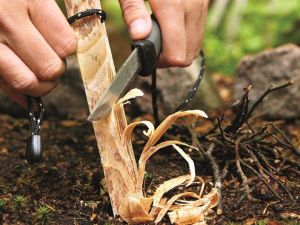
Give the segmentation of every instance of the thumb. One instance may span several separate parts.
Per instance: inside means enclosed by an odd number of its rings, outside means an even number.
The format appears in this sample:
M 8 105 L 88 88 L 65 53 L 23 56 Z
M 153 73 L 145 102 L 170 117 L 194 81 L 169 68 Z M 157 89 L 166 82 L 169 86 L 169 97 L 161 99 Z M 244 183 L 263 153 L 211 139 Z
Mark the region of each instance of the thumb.
M 145 4 L 143 0 L 119 0 L 121 7 L 124 21 L 127 26 L 129 30 L 130 35 L 133 40 L 137 40 L 146 38 L 150 33 L 152 24 L 151 23 L 151 19 L 149 14 L 146 8 Z

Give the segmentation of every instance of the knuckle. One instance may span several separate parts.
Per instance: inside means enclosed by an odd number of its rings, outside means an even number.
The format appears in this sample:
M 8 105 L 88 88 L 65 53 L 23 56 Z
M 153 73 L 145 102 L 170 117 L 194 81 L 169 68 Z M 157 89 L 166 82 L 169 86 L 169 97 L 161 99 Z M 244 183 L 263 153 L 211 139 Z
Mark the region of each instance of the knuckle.
M 129 17 L 131 18 L 132 17 L 136 17 L 135 13 L 139 12 L 143 12 L 141 10 L 142 8 L 140 2 L 139 2 L 135 0 L 126 0 L 121 3 L 122 7 L 122 11 L 123 15 L 125 18 L 125 19 Z
M 167 63 L 171 66 L 181 67 L 185 67 L 187 62 L 186 58 L 179 55 L 171 55 L 167 57 L 166 58 Z
M 62 42 L 58 48 L 57 53 L 61 58 L 65 58 L 74 53 L 76 53 L 75 52 L 77 48 L 77 39 L 75 33 L 72 34 Z
M 38 77 L 42 80 L 50 80 L 50 81 L 55 79 L 61 76 L 63 73 L 65 69 L 65 66 L 63 62 L 61 61 L 56 61 L 58 62 L 53 62 L 48 64 L 44 67 L 43 68 L 39 74 L 40 76 Z
M 129 11 L 134 10 L 140 7 L 139 6 L 139 5 L 137 1 L 135 0 L 127 0 L 122 2 L 122 7 L 124 11 L 131 10 Z
M 45 84 L 40 83 L 39 85 L 36 85 L 34 89 L 30 90 L 27 91 L 29 91 L 31 96 L 38 97 L 47 95 L 57 87 L 58 83 L 57 81 L 50 81 L 52 82 L 47 82 L 46 85 L 44 81 L 43 83 Z
M 6 33 L 10 33 L 12 30 L 13 24 L 12 26 L 13 21 L 11 21 L 10 16 L 9 16 L 5 13 L 1 11 L 4 11 L 0 9 L 0 31 Z
M 57 81 L 52 81 L 54 82 L 51 82 L 45 87 L 40 91 L 42 92 L 37 95 L 41 96 L 44 96 L 48 94 L 57 87 L 58 83 Z
M 36 85 L 36 79 L 35 81 L 34 77 L 28 76 L 22 76 L 20 79 L 20 77 L 12 81 L 10 84 L 14 89 L 21 91 L 29 91 L 33 89 Z
M 193 62 L 193 58 L 187 58 L 185 62 L 185 67 L 190 66 Z

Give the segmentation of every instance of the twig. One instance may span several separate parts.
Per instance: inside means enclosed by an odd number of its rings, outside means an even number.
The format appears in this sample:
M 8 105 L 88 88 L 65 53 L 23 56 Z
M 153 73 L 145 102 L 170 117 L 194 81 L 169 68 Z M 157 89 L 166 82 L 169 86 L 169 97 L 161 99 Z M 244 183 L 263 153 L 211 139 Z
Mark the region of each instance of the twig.
M 241 177 L 243 186 L 247 195 L 247 199 L 253 201 L 257 201 L 257 199 L 253 197 L 252 196 L 250 192 L 251 192 L 250 188 L 248 184 L 248 179 L 243 170 L 242 169 L 241 164 L 241 160 L 239 152 L 241 138 L 236 141 L 235 151 L 236 157 L 236 166 Z
M 248 150 L 251 156 L 254 160 L 255 163 L 259 170 L 261 175 L 265 176 L 267 178 L 266 174 L 271 177 L 274 181 L 280 185 L 288 195 L 292 201 L 293 199 L 294 201 L 293 197 L 285 185 L 277 178 L 270 172 L 264 167 L 261 165 L 258 159 L 248 145 L 244 147 L 249 149 Z
M 257 178 L 261 178 L 260 179 L 269 189 L 278 199 L 283 200 L 281 196 L 277 193 L 269 183 L 269 182 L 265 180 L 265 179 L 261 177 L 259 173 L 251 166 L 245 162 L 241 161 L 242 162 L 240 163 L 249 169 L 257 176 L 259 177 Z
M 218 126 L 218 123 L 215 123 L 215 126 L 214 124 L 213 128 L 203 135 L 202 134 L 199 138 L 200 140 L 204 139 L 209 135 L 213 133 L 217 130 Z M 220 120 L 222 122 L 224 119 L 224 113 L 219 117 L 217 117 L 217 120 Z
M 225 128 L 225 131 L 231 133 L 231 132 L 235 132 L 237 130 L 247 121 L 248 109 L 249 99 L 248 97 L 250 89 L 251 91 L 252 86 L 251 85 L 244 89 L 244 93 L 242 97 L 240 99 L 238 103 L 239 104 L 236 104 L 237 109 L 236 111 L 236 115 L 230 125 Z
M 222 202 L 221 204 L 222 198 L 222 185 L 220 173 L 219 167 L 214 158 L 212 155 L 212 153 L 214 150 L 216 146 L 212 143 L 209 147 L 207 151 L 205 153 L 206 157 L 209 159 L 213 170 L 215 187 L 218 190 L 219 194 L 220 202 L 217 207 L 217 214 L 221 214 L 223 210 L 222 207 Z
M 293 151 L 296 155 L 300 156 L 300 151 L 292 142 L 277 126 L 273 123 L 268 124 L 271 125 L 274 130 L 279 133 L 286 142 L 291 146 L 291 150 L 293 150 Z
M 277 168 L 276 170 L 269 162 L 265 155 L 258 150 L 254 152 L 259 156 L 259 157 L 266 165 L 267 166 L 271 169 L 269 170 L 275 171 L 273 172 L 277 172 Z
M 247 197 L 247 193 L 244 193 L 238 200 L 236 204 L 236 207 L 239 207 L 243 200 Z M 259 182 L 250 188 L 250 192 L 251 192 L 261 185 L 263 183 L 261 181 Z
M 250 110 L 246 117 L 246 121 L 247 120 L 252 116 L 252 114 L 259 104 L 263 102 L 264 98 L 268 96 L 271 92 L 277 91 L 277 90 L 285 88 L 292 85 L 294 82 L 292 81 L 290 81 L 286 83 L 285 84 L 273 87 L 272 84 L 263 94 L 254 104 Z

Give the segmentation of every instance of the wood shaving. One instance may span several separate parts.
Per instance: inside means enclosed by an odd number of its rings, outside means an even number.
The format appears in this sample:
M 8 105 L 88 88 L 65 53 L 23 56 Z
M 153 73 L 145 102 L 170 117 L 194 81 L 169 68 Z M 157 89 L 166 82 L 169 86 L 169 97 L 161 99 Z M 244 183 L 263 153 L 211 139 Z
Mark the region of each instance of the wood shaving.
M 196 149 L 198 149 L 185 143 L 175 140 L 170 140 L 157 144 L 158 141 L 177 119 L 182 118 L 196 118 L 202 117 L 207 118 L 207 115 L 202 110 L 190 110 L 177 112 L 169 116 L 155 129 L 152 123 L 148 121 L 135 122 L 127 126 L 122 136 L 122 140 L 124 144 L 131 142 L 132 132 L 137 126 L 143 124 L 149 129 L 143 132 L 149 139 L 145 145 L 138 162 L 138 175 L 136 184 L 135 193 L 128 193 L 129 210 L 125 218 L 128 223 L 140 224 L 141 223 L 152 222 L 159 223 L 167 213 L 172 224 L 185 225 L 202 225 L 206 224 L 205 218 L 207 213 L 219 203 L 219 195 L 217 189 L 213 188 L 207 195 L 202 196 L 204 188 L 204 179 L 196 177 L 194 161 L 191 158 L 180 146 Z M 146 164 L 150 157 L 157 152 L 171 145 L 187 162 L 189 166 L 190 174 L 177 177 L 166 181 L 158 187 L 153 195 L 149 197 L 145 196 L 142 189 L 144 180 Z M 200 180 L 200 193 L 188 192 L 175 195 L 168 200 L 163 196 L 169 191 L 184 185 L 189 186 L 193 184 L 199 184 Z M 144 95 L 140 90 L 134 89 L 119 101 L 118 104 L 123 104 L 130 99 Z M 185 200 L 186 197 L 190 200 Z

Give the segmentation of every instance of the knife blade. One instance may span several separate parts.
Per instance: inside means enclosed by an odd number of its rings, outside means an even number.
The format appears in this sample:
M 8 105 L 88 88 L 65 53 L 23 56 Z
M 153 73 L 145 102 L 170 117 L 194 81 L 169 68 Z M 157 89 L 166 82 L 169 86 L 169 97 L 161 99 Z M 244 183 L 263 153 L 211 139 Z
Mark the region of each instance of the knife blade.
M 89 121 L 93 121 L 98 120 L 107 115 L 115 104 L 118 99 L 135 75 L 139 73 L 143 76 L 150 75 L 153 70 L 156 66 L 156 60 L 161 50 L 161 37 L 160 30 L 159 26 L 153 16 L 152 19 L 152 30 L 149 36 L 145 40 L 141 40 L 133 43 L 133 51 L 121 67 L 117 73 L 115 78 L 110 85 L 104 92 L 102 96 L 96 103 L 88 118 Z

